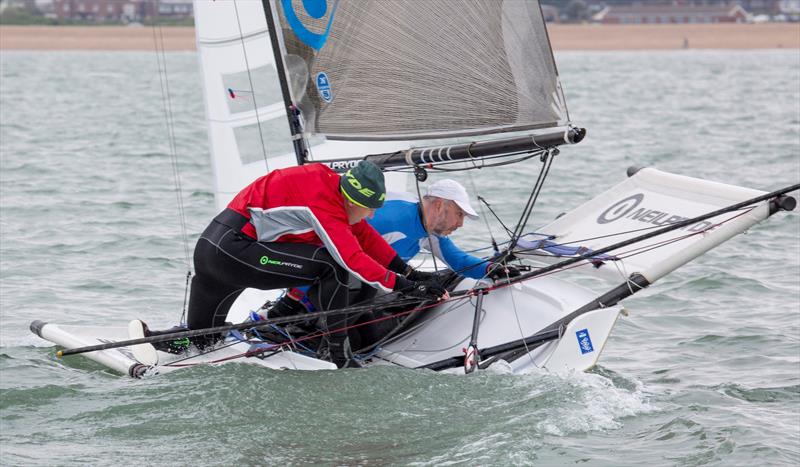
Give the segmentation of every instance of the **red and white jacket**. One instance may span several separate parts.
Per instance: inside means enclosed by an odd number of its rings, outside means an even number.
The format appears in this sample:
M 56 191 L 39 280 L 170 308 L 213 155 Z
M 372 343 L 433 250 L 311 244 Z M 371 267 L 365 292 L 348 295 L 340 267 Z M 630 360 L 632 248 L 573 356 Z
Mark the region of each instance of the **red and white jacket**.
M 386 268 L 397 254 L 387 242 L 364 220 L 350 226 L 344 204 L 344 198 L 339 189 L 339 175 L 323 164 L 308 164 L 274 171 L 256 180 L 241 191 L 229 204 L 229 208 L 248 218 L 250 222 L 241 229 L 243 233 L 261 242 L 280 242 L 324 245 L 338 263 L 361 281 L 388 291 L 394 289 L 396 274 Z

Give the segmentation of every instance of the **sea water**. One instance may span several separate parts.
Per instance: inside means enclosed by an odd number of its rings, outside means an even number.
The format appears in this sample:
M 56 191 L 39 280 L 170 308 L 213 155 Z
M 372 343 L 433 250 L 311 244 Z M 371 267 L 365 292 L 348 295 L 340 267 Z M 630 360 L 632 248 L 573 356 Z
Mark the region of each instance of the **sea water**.
M 36 319 L 59 323 L 116 326 L 138 317 L 157 327 L 173 325 L 181 316 L 188 260 L 196 237 L 215 213 L 197 56 L 193 53 L 169 53 L 161 66 L 154 52 L 1 52 L 0 63 L 0 465 L 199 465 L 354 464 L 377 465 L 552 465 L 586 463 L 593 465 L 791 465 L 800 464 L 800 216 L 782 212 L 625 301 L 631 316 L 620 318 L 596 368 L 586 373 L 529 372 L 518 376 L 491 369 L 468 377 L 394 368 L 324 372 L 269 371 L 242 364 L 195 368 L 143 380 L 120 376 L 80 357 L 54 358 L 55 347 L 30 333 L 27 324 Z M 558 52 L 557 60 L 572 120 L 589 130 L 584 143 L 563 149 L 554 163 L 529 225 L 531 230 L 624 179 L 627 166 L 644 166 L 768 191 L 800 181 L 800 53 L 796 50 L 746 51 Z M 483 195 L 507 226 L 514 224 L 539 169 L 537 160 L 518 165 L 453 174 L 473 193 Z M 470 222 L 452 237 L 467 249 L 486 245 L 490 236 L 484 221 Z M 490 231 L 500 241 L 507 238 L 497 222 L 490 219 Z

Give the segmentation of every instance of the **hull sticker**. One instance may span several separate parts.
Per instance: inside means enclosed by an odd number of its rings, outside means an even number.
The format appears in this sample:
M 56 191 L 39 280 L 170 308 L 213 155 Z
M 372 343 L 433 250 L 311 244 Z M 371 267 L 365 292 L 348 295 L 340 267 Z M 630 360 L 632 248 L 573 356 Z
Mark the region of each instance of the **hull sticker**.
M 590 353 L 594 351 L 592 342 L 587 328 L 576 332 L 577 339 L 581 353 L 582 354 Z

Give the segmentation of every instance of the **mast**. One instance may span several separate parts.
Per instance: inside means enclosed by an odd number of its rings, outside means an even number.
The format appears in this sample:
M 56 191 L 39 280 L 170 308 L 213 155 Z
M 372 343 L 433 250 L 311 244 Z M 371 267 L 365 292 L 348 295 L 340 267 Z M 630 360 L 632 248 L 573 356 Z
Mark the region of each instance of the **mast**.
M 298 165 L 302 165 L 307 161 L 308 151 L 303 135 L 304 130 L 299 108 L 292 100 L 288 84 L 283 57 L 282 48 L 278 35 L 279 22 L 276 19 L 271 0 L 262 0 L 268 28 L 280 86 L 285 105 L 289 127 L 292 137 L 292 141 Z

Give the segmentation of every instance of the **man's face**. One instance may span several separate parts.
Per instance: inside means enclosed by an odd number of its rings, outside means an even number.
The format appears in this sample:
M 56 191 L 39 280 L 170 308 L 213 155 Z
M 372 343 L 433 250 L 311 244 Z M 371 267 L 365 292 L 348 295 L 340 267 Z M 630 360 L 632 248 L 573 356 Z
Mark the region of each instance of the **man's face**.
M 436 201 L 438 204 L 433 211 L 433 215 L 430 221 L 431 226 L 430 230 L 434 233 L 441 236 L 447 236 L 462 226 L 465 218 L 466 214 L 456 203 L 450 200 L 440 199 Z
M 348 221 L 351 226 L 357 223 L 366 218 L 372 218 L 376 209 L 363 207 L 353 203 L 348 200 L 345 200 L 345 207 L 348 217 Z

